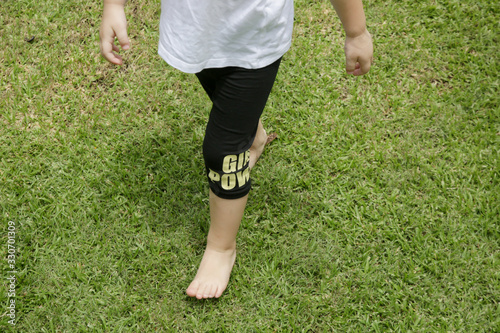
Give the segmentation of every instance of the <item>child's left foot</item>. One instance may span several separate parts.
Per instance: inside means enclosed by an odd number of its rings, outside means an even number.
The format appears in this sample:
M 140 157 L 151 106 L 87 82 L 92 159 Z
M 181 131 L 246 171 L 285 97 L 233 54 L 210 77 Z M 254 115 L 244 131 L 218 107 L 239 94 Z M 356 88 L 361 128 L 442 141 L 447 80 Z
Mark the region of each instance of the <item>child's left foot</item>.
M 256 136 L 252 145 L 250 148 L 250 155 L 249 168 L 252 169 L 261 155 L 266 145 L 275 139 L 278 136 L 274 133 L 268 136 L 266 132 L 263 127 L 262 123 L 259 119 L 258 129 L 257 130 Z
M 229 279 L 235 260 L 236 254 L 236 250 L 232 249 L 225 251 L 220 251 L 207 247 L 195 278 L 194 279 L 186 290 L 187 295 L 198 299 L 217 298 L 221 296 L 227 286 Z

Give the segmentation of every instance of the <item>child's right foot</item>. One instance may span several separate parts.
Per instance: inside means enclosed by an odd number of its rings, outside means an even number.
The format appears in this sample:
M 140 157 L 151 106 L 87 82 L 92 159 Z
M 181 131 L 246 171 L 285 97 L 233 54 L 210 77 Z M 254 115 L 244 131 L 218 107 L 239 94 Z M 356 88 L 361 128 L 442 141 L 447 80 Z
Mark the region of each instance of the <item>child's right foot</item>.
M 201 262 L 197 273 L 194 279 L 186 290 L 187 295 L 198 299 L 217 298 L 221 296 L 227 286 L 232 269 L 235 261 L 236 253 L 235 249 L 224 251 L 220 251 L 207 247 Z

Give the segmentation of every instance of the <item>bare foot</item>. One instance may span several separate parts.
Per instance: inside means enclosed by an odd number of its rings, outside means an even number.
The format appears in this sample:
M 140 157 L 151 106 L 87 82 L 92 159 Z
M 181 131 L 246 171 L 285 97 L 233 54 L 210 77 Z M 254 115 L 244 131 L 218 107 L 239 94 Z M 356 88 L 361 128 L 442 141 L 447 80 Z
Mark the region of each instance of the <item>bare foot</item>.
M 221 296 L 227 286 L 232 269 L 235 262 L 236 254 L 236 250 L 234 249 L 224 251 L 220 251 L 207 247 L 201 262 L 197 273 L 194 279 L 186 290 L 187 295 L 198 299 L 217 298 Z
M 278 136 L 274 133 L 268 136 L 266 132 L 263 127 L 262 123 L 259 119 L 259 122 L 257 132 L 253 143 L 250 149 L 250 155 L 249 168 L 252 169 L 255 165 L 262 153 L 266 145 L 276 138 Z

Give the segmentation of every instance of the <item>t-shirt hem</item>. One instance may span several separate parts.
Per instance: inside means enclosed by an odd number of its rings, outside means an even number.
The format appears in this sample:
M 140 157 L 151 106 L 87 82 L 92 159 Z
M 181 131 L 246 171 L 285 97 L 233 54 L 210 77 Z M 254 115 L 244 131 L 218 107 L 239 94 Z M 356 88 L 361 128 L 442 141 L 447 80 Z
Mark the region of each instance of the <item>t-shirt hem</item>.
M 284 55 L 291 47 L 291 39 L 286 45 L 274 53 L 262 57 L 251 59 L 233 59 L 229 58 L 217 59 L 208 59 L 201 63 L 194 64 L 188 63 L 174 56 L 163 46 L 161 42 L 159 44 L 158 53 L 161 57 L 164 60 L 171 66 L 183 72 L 192 74 L 200 72 L 204 69 L 209 68 L 238 67 L 249 69 L 256 69 L 265 67 L 273 63 Z

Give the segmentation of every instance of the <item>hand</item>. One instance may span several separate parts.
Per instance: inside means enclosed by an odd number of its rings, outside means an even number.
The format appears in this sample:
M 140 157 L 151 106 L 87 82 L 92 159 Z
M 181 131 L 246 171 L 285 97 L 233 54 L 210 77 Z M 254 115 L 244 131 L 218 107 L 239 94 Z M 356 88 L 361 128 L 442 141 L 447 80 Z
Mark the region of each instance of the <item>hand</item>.
M 345 47 L 344 47 L 346 59 L 346 70 L 347 74 L 351 74 L 355 76 L 366 74 L 370 69 L 371 65 L 373 61 L 373 46 L 371 37 L 368 31 L 366 30 L 362 34 L 352 37 L 347 36 L 345 42 Z
M 124 11 L 123 5 L 113 4 L 105 4 L 103 14 L 100 30 L 100 50 L 103 57 L 110 62 L 117 65 L 123 64 L 122 57 L 114 52 L 119 52 L 119 47 L 114 44 L 115 36 L 120 44 L 120 45 L 123 50 L 127 50 L 130 48 L 130 44 L 127 33 L 127 23 Z

